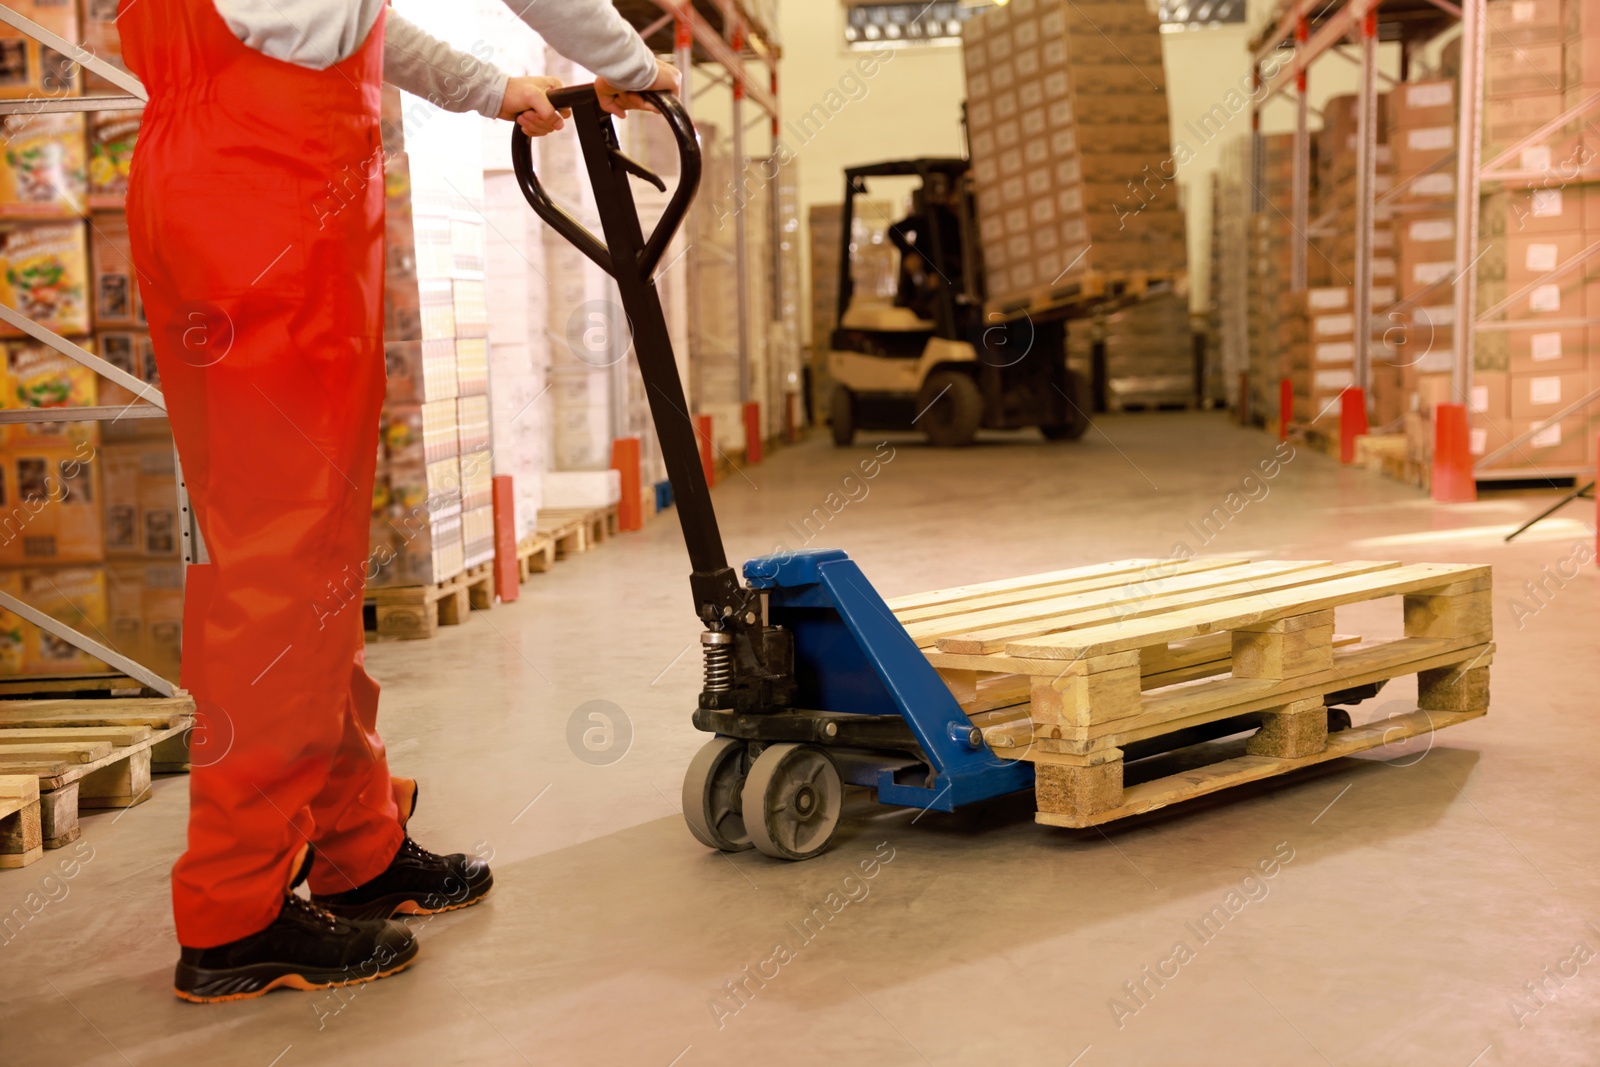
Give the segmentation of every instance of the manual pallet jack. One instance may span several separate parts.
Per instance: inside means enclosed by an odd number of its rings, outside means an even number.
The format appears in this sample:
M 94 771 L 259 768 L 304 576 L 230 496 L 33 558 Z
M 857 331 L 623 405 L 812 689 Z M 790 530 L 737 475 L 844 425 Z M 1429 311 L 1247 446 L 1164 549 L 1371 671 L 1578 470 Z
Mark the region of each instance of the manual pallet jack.
M 521 190 L 539 216 L 617 280 L 689 553 L 694 608 L 703 625 L 704 684 L 692 723 L 713 736 L 692 760 L 683 785 L 683 813 L 693 835 L 708 847 L 799 860 L 822 853 L 839 826 L 846 783 L 871 788 L 881 804 L 946 812 L 997 796 L 1034 790 L 1041 824 L 1084 828 L 1420 736 L 1486 714 L 1492 654 L 1491 574 L 1486 566 L 1359 561 L 1133 560 L 900 599 L 898 616 L 842 550 L 810 550 L 751 559 L 740 576 L 728 564 L 653 276 L 696 191 L 702 164 L 694 129 L 676 97 L 646 94 L 674 133 L 680 156 L 680 179 L 654 232 L 644 237 L 629 181 L 636 176 L 666 192 L 662 179 L 625 155 L 591 85 L 552 92 L 552 104 L 573 114 L 605 236 L 604 242 L 552 202 L 533 170 L 530 141 L 515 132 L 512 155 Z M 1405 637 L 1370 641 L 1334 636 L 1335 607 L 1383 598 L 1402 601 Z M 1345 706 L 1373 698 L 1389 679 L 1416 675 L 1419 710 L 1353 727 Z M 1244 748 L 1238 755 L 1198 750 L 1224 737 Z
M 530 139 L 513 131 L 513 163 L 521 189 L 538 216 L 614 278 L 631 324 L 634 344 L 692 567 L 690 582 L 696 614 L 703 623 L 704 685 L 692 723 L 713 736 L 691 762 L 683 787 L 684 816 L 695 837 L 709 847 L 731 852 L 755 848 L 772 857 L 806 860 L 826 849 L 840 821 L 845 783 L 873 788 L 883 804 L 949 811 L 966 804 L 1032 788 L 1033 766 L 994 757 L 953 696 L 855 563 L 840 550 L 810 550 L 751 559 L 740 578 L 727 561 L 653 273 L 686 214 L 701 176 L 701 153 L 692 123 L 675 96 L 644 94 L 670 126 L 680 153 L 679 182 L 652 235 L 644 236 L 629 181 L 634 176 L 666 192 L 662 179 L 621 152 L 611 117 L 601 109 L 591 85 L 553 91 L 552 105 L 572 112 L 605 237 L 603 241 L 552 201 L 534 171 Z

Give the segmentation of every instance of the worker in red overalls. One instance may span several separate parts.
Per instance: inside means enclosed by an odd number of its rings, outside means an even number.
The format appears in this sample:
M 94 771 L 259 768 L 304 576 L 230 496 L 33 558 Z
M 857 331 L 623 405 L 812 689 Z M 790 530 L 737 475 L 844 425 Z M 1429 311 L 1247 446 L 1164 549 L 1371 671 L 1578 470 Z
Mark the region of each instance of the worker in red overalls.
M 554 79 L 514 79 L 429 37 L 371 0 L 123 0 L 119 19 L 126 60 L 150 92 L 129 184 L 128 215 L 132 245 L 171 423 L 209 563 L 189 568 L 181 683 L 195 695 L 199 717 L 187 849 L 172 873 L 180 956 L 175 991 L 192 1001 L 233 1000 L 281 987 L 318 988 L 386 976 L 409 964 L 418 946 L 390 916 L 451 910 L 481 901 L 493 882 L 486 862 L 462 855 L 437 856 L 412 842 L 404 827 L 417 802 L 414 783 L 391 778 L 376 723 L 379 687 L 365 672 L 360 604 L 327 612 L 328 583 L 365 570 L 380 407 L 383 397 L 384 188 L 381 178 L 352 189 L 350 174 L 381 175 L 380 102 L 385 77 L 446 107 L 517 119 L 530 135 L 562 126 L 544 94 Z M 657 60 L 606 0 L 546 0 L 518 8 L 551 45 L 599 73 L 602 99 L 614 114 L 643 103 L 628 90 L 677 89 L 677 73 Z M 344 208 L 319 210 L 335 177 Z M 292 892 L 308 878 L 310 901 Z

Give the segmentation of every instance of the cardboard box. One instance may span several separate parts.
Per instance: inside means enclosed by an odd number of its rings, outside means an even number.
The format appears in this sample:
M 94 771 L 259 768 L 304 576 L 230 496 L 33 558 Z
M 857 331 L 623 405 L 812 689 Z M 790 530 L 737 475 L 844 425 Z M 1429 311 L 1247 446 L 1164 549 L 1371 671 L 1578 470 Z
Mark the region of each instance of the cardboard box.
M 0 24 L 0 98 L 48 98 L 80 95 L 82 88 L 78 65 L 54 49 L 35 42 L 7 24 Z M 6 0 L 7 7 L 72 43 L 79 42 L 78 10 L 76 4 L 62 0 Z
M 101 59 L 124 71 L 127 69 L 123 56 L 121 38 L 117 23 L 119 0 L 81 0 L 83 7 L 81 44 Z M 110 81 L 85 70 L 84 75 L 85 87 L 90 90 L 118 91 Z
M 1491 46 L 1536 44 L 1560 41 L 1566 32 L 1566 24 L 1563 0 L 1489 0 L 1487 7 L 1488 35 Z
M 1448 124 L 1411 128 L 1398 131 L 1391 147 L 1394 154 L 1394 163 L 1397 173 L 1405 175 L 1419 172 L 1447 157 L 1456 149 L 1456 126 Z
M 101 498 L 100 471 L 95 461 L 95 448 L 86 441 L 74 446 L 12 446 L 0 471 L 4 501 L 0 506 L 0 564 L 15 565 L 101 562 L 105 558 L 99 504 Z
M 1434 79 L 1405 83 L 1396 87 L 1387 95 L 1392 124 L 1402 131 L 1423 127 L 1437 127 L 1455 123 L 1457 116 L 1456 106 L 1457 102 L 1455 81 L 1450 79 Z M 1351 109 L 1353 120 L 1354 104 Z
M 93 313 L 97 327 L 136 327 L 145 324 L 144 309 L 139 294 L 126 217 L 120 213 L 105 212 L 94 215 L 90 245 L 94 300 Z
M 1505 280 L 1510 288 L 1519 289 L 1565 265 L 1588 246 L 1589 240 L 1582 234 L 1530 234 L 1517 233 L 1506 236 L 1506 269 Z
M 86 367 L 37 342 L 28 340 L 7 342 L 4 346 L 4 396 L 0 400 L 0 409 L 49 409 L 93 406 L 98 403 L 98 376 Z M 51 445 L 71 447 L 81 442 L 98 441 L 97 423 L 65 420 L 61 422 L 15 424 L 7 426 L 4 439 L 19 448 Z M 77 343 L 92 351 L 94 342 L 84 337 Z
M 21 219 L 75 218 L 83 216 L 86 192 L 85 116 L 80 113 L 9 114 L 0 121 L 0 218 Z
M 1505 94 L 1558 90 L 1562 87 L 1563 69 L 1563 51 L 1560 42 L 1515 46 L 1493 47 L 1499 43 L 1490 38 L 1491 47 L 1487 50 L 1485 63 L 1486 83 L 1486 99 Z
M 1588 372 L 1584 371 L 1525 375 L 1513 373 L 1510 377 L 1510 415 L 1514 418 L 1526 418 L 1535 419 L 1549 416 L 1583 397 L 1590 389 Z
M 103 569 L 94 567 L 71 567 L 46 570 L 29 569 L 22 572 L 19 599 L 45 614 L 93 638 L 104 632 L 109 621 L 106 577 Z M 25 623 L 23 674 L 47 675 L 98 673 L 108 669 L 105 664 L 57 637 Z
M 181 563 L 157 563 L 118 562 L 105 566 L 109 622 L 105 632 L 117 650 L 173 682 L 179 677 L 183 614 L 183 572 Z
M 165 442 L 135 443 L 107 443 L 101 447 L 105 524 L 105 551 L 108 558 L 137 558 L 174 559 L 181 553 L 174 450 Z
M 1516 329 L 1504 331 L 1508 335 L 1509 369 L 1517 374 L 1538 376 L 1553 373 L 1586 371 L 1588 364 L 1588 354 L 1592 341 L 1600 340 L 1593 328 L 1572 327 L 1563 329 Z
M 88 334 L 91 328 L 87 293 L 90 275 L 85 225 L 80 223 L 18 224 L 0 234 L 0 301 L 45 328 L 66 336 Z M 20 332 L 0 323 L 0 338 L 21 336 Z
M 1509 376 L 1504 373 L 1480 373 L 1473 374 L 1467 408 L 1471 414 L 1498 420 L 1509 418 Z
M 121 208 L 125 204 L 133 154 L 142 117 L 143 110 L 96 112 L 90 116 L 89 124 L 87 200 L 90 208 Z

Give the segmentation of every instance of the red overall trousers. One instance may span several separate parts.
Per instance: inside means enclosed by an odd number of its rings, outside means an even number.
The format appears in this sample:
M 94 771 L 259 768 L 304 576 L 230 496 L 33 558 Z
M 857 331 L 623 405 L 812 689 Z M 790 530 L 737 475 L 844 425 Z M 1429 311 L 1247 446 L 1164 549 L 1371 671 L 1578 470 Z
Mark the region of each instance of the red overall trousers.
M 198 700 L 187 849 L 172 872 L 179 943 L 203 949 L 264 929 L 278 912 L 294 858 L 307 842 L 314 846 L 313 892 L 351 889 L 384 871 L 404 838 L 376 722 L 379 688 L 364 670 L 362 603 L 384 369 L 382 330 L 384 203 L 380 120 L 383 42 L 382 16 L 358 53 L 322 72 L 268 58 L 236 40 L 209 0 L 123 0 L 120 27 L 126 59 L 150 91 L 131 174 L 128 213 L 133 252 L 175 440 L 210 563 L 188 569 L 181 682 Z

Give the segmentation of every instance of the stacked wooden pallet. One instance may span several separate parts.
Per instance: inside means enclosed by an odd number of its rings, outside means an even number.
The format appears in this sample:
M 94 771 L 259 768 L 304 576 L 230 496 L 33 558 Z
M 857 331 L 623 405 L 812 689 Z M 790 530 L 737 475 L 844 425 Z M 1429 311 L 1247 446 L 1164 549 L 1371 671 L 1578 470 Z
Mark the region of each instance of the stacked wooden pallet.
M 0 699 L 0 867 L 23 866 L 38 859 L 44 849 L 58 848 L 79 839 L 81 809 L 128 808 L 149 799 L 151 773 L 174 773 L 188 770 L 188 734 L 193 724 L 194 702 L 184 693 L 177 696 L 115 696 L 117 681 L 136 690 L 139 684 L 123 677 L 41 680 L 32 684 L 52 695 L 42 699 Z M 74 685 L 82 695 L 58 696 Z M 23 683 L 19 680 L 5 687 L 12 690 Z
M 997 756 L 1034 762 L 1040 823 L 1089 826 L 1408 738 L 1485 714 L 1493 650 L 1488 566 L 1360 562 L 1137 559 L 901 598 L 889 603 Z M 1179 746 L 1186 731 L 1227 720 L 1252 733 L 1246 754 L 1124 788 L 1124 767 L 1143 751 Z M 1410 675 L 1417 676 L 1419 710 L 1329 734 L 1329 705 L 1357 700 L 1363 687 Z M 1404 636 L 1368 641 L 1334 635 L 1334 608 L 1383 598 L 1400 598 Z

